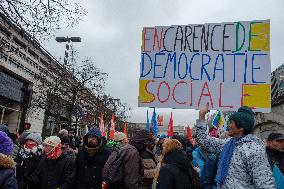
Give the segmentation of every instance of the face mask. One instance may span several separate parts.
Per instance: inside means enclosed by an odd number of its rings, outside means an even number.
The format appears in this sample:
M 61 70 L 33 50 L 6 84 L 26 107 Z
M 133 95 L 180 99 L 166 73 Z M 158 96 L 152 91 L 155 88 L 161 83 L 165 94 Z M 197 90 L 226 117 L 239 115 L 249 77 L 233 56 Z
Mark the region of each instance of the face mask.
M 27 142 L 24 146 L 24 148 L 29 149 L 31 149 L 37 146 L 39 146 L 35 143 L 31 142 Z

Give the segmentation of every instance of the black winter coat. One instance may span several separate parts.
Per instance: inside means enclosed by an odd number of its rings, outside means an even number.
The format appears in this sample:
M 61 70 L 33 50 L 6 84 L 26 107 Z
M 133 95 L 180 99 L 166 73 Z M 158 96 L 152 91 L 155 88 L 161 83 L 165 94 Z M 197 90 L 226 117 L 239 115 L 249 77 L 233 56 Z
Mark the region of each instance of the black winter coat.
M 76 160 L 76 171 L 75 182 L 76 189 L 99 189 L 101 188 L 102 180 L 102 170 L 111 152 L 102 145 L 99 150 L 95 155 L 91 156 L 90 156 L 88 152 L 86 152 L 83 148 L 78 154 Z
M 278 167 L 284 176 L 284 152 L 282 152 L 274 150 L 267 148 L 266 151 L 267 151 L 268 159 L 272 169 L 272 171 L 275 163 L 276 163 Z
M 17 181 L 15 177 L 15 162 L 9 157 L 4 157 L 0 156 L 0 188 L 3 189 L 16 189 L 18 188 Z
M 18 156 L 16 159 L 17 164 L 16 167 L 16 178 L 18 182 L 18 188 L 21 189 L 25 189 L 30 188 L 28 189 L 33 189 L 31 185 L 30 187 L 27 183 L 24 182 L 24 177 L 30 177 L 31 175 L 36 169 L 41 159 L 41 157 L 35 158 L 31 158 L 23 159 Z
M 192 189 L 194 188 L 193 179 L 191 171 L 191 166 L 190 161 L 185 153 L 182 149 L 178 149 L 169 153 L 164 157 L 164 161 L 165 165 L 162 166 L 160 170 L 159 176 L 156 189 Z
M 29 177 L 25 179 L 26 182 L 34 187 L 40 188 L 43 189 L 54 189 L 58 188 L 63 189 L 69 189 L 73 187 L 75 171 L 75 165 L 74 160 L 73 160 L 65 154 L 62 154 L 58 159 L 52 160 L 48 159 L 44 157 L 40 160 L 39 164 L 34 173 Z

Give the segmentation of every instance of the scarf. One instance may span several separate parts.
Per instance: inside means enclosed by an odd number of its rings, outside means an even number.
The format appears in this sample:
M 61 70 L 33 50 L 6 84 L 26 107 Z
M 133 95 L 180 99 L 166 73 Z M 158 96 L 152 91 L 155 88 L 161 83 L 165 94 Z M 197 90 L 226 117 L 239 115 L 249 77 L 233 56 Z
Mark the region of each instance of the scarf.
M 95 155 L 99 150 L 100 148 L 100 146 L 99 146 L 92 148 L 85 146 L 85 149 L 87 153 L 91 156 Z
M 20 149 L 19 154 L 20 157 L 24 160 L 28 158 L 36 158 L 40 157 L 43 152 L 43 146 L 41 145 L 37 145 L 39 146 L 35 146 L 30 149 L 31 148 L 26 148 L 24 145 L 24 147 Z
M 217 184 L 220 185 L 222 185 L 224 182 L 227 176 L 228 172 L 228 170 L 231 158 L 233 154 L 234 149 L 236 145 L 237 138 L 231 138 L 224 146 L 221 152 L 219 162 L 218 160 L 218 165 L 216 179 L 215 179 Z
M 59 158 L 62 153 L 61 146 L 61 144 L 59 144 L 53 148 L 47 155 L 47 159 L 54 159 L 52 160 Z

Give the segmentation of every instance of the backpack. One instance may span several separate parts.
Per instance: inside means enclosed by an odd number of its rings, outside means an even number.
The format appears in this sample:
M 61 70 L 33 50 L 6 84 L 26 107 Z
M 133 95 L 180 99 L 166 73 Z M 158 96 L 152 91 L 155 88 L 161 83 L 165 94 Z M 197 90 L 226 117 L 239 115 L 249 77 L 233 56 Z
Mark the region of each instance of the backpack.
M 111 154 L 104 166 L 102 173 L 103 180 L 108 184 L 111 185 L 115 185 L 123 183 L 123 171 L 124 173 L 123 159 L 124 159 L 122 154 L 121 151 L 117 150 L 114 150 Z

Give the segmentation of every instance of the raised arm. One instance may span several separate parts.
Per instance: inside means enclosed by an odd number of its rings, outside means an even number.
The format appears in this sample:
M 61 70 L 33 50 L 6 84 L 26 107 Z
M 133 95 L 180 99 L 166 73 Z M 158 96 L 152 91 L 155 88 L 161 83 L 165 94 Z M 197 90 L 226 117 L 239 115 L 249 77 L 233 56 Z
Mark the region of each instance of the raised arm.
M 203 145 L 205 149 L 209 152 L 217 154 L 219 154 L 224 146 L 228 139 L 219 139 L 214 137 L 210 137 L 207 133 L 207 129 L 205 117 L 206 113 L 210 112 L 209 111 L 208 108 L 209 104 L 208 103 L 205 109 L 201 109 L 199 113 L 199 118 L 196 122 L 196 128 L 197 142 L 202 145 Z

